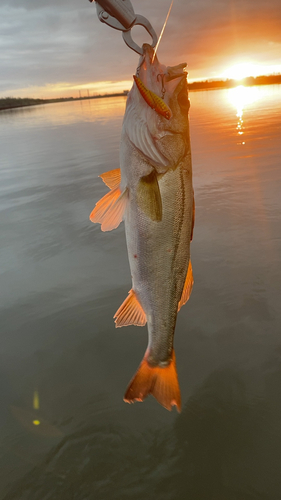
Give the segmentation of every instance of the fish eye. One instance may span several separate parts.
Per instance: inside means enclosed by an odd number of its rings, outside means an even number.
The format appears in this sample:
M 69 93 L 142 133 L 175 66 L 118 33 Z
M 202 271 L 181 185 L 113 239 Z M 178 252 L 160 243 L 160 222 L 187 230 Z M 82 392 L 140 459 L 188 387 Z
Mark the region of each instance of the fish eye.
M 179 94 L 178 98 L 178 102 L 181 108 L 183 108 L 185 110 L 189 110 L 190 106 L 190 101 L 188 97 L 187 93 L 183 92 Z

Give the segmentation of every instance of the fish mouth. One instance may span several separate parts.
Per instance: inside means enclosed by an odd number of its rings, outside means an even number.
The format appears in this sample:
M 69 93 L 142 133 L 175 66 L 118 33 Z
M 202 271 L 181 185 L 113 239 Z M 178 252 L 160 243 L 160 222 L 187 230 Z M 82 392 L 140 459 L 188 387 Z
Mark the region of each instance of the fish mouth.
M 160 63 L 154 50 L 150 44 L 143 44 L 143 54 L 137 72 L 140 78 L 146 87 L 164 99 L 166 94 L 171 97 L 175 90 L 177 88 L 181 81 L 186 81 L 187 73 L 186 69 L 187 63 L 184 62 L 174 66 L 166 66 Z
M 142 47 L 143 51 L 143 56 L 145 59 L 149 59 L 151 64 L 153 64 L 155 61 L 155 64 L 159 64 L 159 62 L 154 50 L 152 46 L 146 43 L 144 43 Z
M 165 79 L 167 82 L 173 80 L 177 78 L 181 78 L 182 77 L 186 78 L 187 74 L 186 67 L 187 67 L 187 63 L 183 63 L 170 67 L 168 65 L 167 70 L 167 74 L 165 75 Z
M 156 54 L 152 46 L 145 43 L 142 48 L 143 48 L 143 60 L 146 64 L 146 66 L 153 66 L 161 70 L 159 74 L 165 76 L 165 81 L 167 82 L 183 76 L 186 77 L 187 73 L 186 69 L 187 65 L 186 62 L 173 66 L 167 66 L 160 64 Z

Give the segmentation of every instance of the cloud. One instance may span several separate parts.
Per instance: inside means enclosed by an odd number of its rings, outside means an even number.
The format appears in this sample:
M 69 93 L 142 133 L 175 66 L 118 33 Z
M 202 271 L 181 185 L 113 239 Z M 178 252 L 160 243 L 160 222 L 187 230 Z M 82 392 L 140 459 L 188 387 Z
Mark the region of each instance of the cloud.
M 16 88 L 65 81 L 76 83 L 84 83 L 88 81 L 94 81 L 115 79 L 123 79 L 120 69 L 120 57 L 118 61 L 118 51 L 126 55 L 126 49 L 120 33 L 104 26 L 98 21 L 94 7 L 87 2 L 81 7 L 76 3 L 76 10 L 73 2 L 66 6 L 64 1 L 52 8 L 52 5 L 38 7 L 34 1 L 24 2 L 17 0 L 12 7 L 7 4 L 0 8 L 1 31 L 0 42 L 0 58 L 1 76 L 0 91 L 9 91 Z
M 138 62 L 138 56 L 124 45 L 121 33 L 99 22 L 94 5 L 85 0 L 37 0 L 2 0 L 0 8 L 0 61 L 1 75 L 0 92 L 8 94 L 15 89 L 68 82 L 74 85 L 85 84 L 89 82 L 125 80 L 130 80 Z M 270 60 L 277 58 L 281 41 L 280 20 L 281 14 L 280 1 L 263 2 L 259 0 L 193 0 L 175 0 L 169 20 L 158 52 L 160 60 L 165 64 L 170 65 L 185 61 L 188 63 L 191 76 L 212 74 L 232 56 L 249 57 L 252 52 Z M 136 12 L 148 18 L 159 35 L 170 4 L 170 0 L 134 0 L 133 4 Z M 150 39 L 142 29 L 137 27 L 132 30 L 133 36 L 139 44 Z

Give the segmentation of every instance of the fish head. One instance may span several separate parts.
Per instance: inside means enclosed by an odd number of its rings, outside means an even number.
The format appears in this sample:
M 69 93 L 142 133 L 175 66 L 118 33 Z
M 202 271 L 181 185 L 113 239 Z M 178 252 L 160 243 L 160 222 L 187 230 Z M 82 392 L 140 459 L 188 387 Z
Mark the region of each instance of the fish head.
M 147 44 L 143 44 L 143 53 L 138 70 L 139 79 L 143 84 L 145 89 L 157 96 L 159 100 L 155 98 L 156 103 L 154 107 L 147 103 L 144 94 L 139 98 L 140 113 L 145 120 L 150 133 L 159 152 L 167 159 L 169 167 L 175 168 L 183 157 L 190 150 L 189 133 L 189 116 L 188 118 L 190 103 L 188 97 L 187 72 L 185 71 L 186 63 L 179 64 L 176 66 L 168 67 L 160 63 L 152 47 Z

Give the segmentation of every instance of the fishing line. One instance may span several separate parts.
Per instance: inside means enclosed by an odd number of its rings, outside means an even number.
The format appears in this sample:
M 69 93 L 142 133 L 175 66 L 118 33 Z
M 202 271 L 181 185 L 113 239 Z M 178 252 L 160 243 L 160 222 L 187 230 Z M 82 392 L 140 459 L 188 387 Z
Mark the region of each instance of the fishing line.
M 159 38 L 155 47 L 154 52 L 152 59 L 152 64 L 154 61 L 155 56 L 164 31 L 170 14 L 173 3 L 174 0 L 172 0 L 165 21 L 160 34 Z

